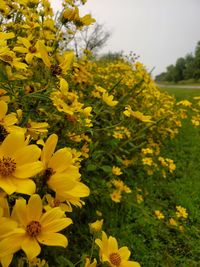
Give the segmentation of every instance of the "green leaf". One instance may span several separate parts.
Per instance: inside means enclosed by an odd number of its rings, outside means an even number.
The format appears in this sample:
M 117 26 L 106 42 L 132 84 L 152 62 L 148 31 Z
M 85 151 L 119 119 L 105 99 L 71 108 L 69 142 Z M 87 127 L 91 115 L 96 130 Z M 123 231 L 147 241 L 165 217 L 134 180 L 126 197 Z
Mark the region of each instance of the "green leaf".
M 108 165 L 105 165 L 101 167 L 102 170 L 107 173 L 111 173 L 112 171 L 112 167 Z
M 88 164 L 86 168 L 87 171 L 95 171 L 97 168 L 97 166 L 93 164 Z

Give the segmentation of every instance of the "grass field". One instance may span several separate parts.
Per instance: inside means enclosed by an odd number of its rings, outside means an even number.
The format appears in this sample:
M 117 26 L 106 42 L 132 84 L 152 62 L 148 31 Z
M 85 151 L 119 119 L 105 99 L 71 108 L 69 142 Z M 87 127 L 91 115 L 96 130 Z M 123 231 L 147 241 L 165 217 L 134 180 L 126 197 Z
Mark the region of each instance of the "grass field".
M 199 128 L 195 128 L 191 125 L 190 118 L 185 120 L 178 136 L 172 140 L 166 140 L 164 147 L 162 152 L 168 157 L 174 160 L 177 167 L 175 173 L 169 177 L 161 179 L 154 176 L 147 177 L 144 181 L 139 175 L 137 178 L 138 185 L 142 188 L 143 192 L 147 192 L 144 202 L 133 211 L 136 215 L 134 219 L 133 235 L 135 246 L 135 254 L 140 255 L 137 260 L 145 267 L 195 267 L 200 266 L 200 158 L 199 154 L 200 148 L 200 132 Z M 162 88 L 175 96 L 177 100 L 189 99 L 191 102 L 194 96 L 200 95 L 200 89 L 184 89 Z M 187 209 L 188 214 L 188 218 L 179 222 L 183 227 L 182 231 L 178 230 L 178 227 L 169 225 L 169 219 L 175 215 L 175 207 L 179 205 Z M 162 211 L 165 217 L 163 220 L 158 220 L 152 219 L 153 210 L 158 210 Z

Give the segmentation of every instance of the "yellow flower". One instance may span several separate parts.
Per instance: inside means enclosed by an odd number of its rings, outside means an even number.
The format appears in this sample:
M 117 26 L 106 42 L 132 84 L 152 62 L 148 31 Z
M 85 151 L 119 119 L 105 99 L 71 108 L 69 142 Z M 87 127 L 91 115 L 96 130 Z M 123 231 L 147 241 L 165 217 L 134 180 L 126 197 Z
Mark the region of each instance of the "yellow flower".
M 29 178 L 34 176 L 42 171 L 42 163 L 38 161 L 41 153 L 40 149 L 35 145 L 27 145 L 27 141 L 25 140 L 24 135 L 18 132 L 13 132 L 6 137 L 0 147 L 0 187 L 9 195 L 15 192 L 26 194 L 33 194 L 35 191 L 35 183 L 31 180 Z
M 78 167 L 74 165 L 74 160 L 72 154 L 70 150 L 66 148 L 59 149 L 54 153 L 57 143 L 58 139 L 57 135 L 53 134 L 47 139 L 42 151 L 41 158 L 43 164 L 44 172 L 44 180 L 51 189 L 55 192 L 57 197 L 66 200 L 67 204 L 71 204 L 81 206 L 81 202 L 79 198 L 81 197 L 85 197 L 89 195 L 89 188 L 80 181 L 80 175 Z
M 155 216 L 160 220 L 165 218 L 164 214 L 160 211 L 159 210 L 155 210 Z
M 144 115 L 144 114 L 138 111 L 133 111 L 130 106 L 128 106 L 124 109 L 126 110 L 123 112 L 125 116 L 129 117 L 131 116 L 143 122 L 152 122 L 151 117 L 151 116 Z
M 47 199 L 48 204 L 44 206 L 44 209 L 47 211 L 51 209 L 52 208 L 56 207 L 60 207 L 62 211 L 67 212 L 71 212 L 72 210 L 71 206 L 65 203 L 65 199 L 56 196 L 55 198 L 53 197 L 49 194 L 47 194 L 46 196 L 45 194 L 46 201 Z
M 0 243 L 0 257 L 6 256 L 16 252 L 22 249 L 25 253 L 28 259 L 31 260 L 38 256 L 41 252 L 41 248 L 39 244 L 50 246 L 57 246 L 66 247 L 68 243 L 67 238 L 63 235 L 57 232 L 62 230 L 71 224 L 72 220 L 69 218 L 64 217 L 64 212 L 61 211 L 60 208 L 54 208 L 44 213 L 42 212 L 43 208 L 41 199 L 39 195 L 35 194 L 30 197 L 27 205 L 25 199 L 18 199 L 13 209 L 12 217 L 18 224 L 18 228 L 13 230 L 12 234 L 3 239 Z
M 130 254 L 131 254 L 128 248 L 129 247 L 123 246 L 125 247 L 118 248 L 118 244 L 116 239 L 114 237 L 110 236 L 108 238 L 105 232 L 102 232 L 102 240 L 98 239 L 95 240 L 95 242 L 98 246 L 100 249 L 100 257 L 102 262 L 106 262 L 112 267 L 140 267 L 140 264 L 137 262 L 133 261 L 129 261 Z
M 16 123 L 18 122 L 18 121 L 17 117 L 15 113 L 11 113 L 6 115 L 7 111 L 8 111 L 8 107 L 7 103 L 2 100 L 0 102 L 0 122 L 1 128 L 0 126 L 1 131 L 1 135 L 0 140 L 1 141 L 5 138 L 1 138 L 7 136 L 6 135 L 6 131 L 7 133 L 10 132 L 12 130 L 12 126 Z M 5 136 L 4 135 L 5 132 Z
M 152 158 L 148 157 L 146 157 L 142 159 L 143 164 L 145 165 L 152 166 L 153 165 L 153 161 Z
M 170 225 L 177 226 L 178 225 L 177 221 L 173 218 L 169 218 L 171 219 L 169 221 Z
M 122 173 L 121 169 L 119 167 L 115 166 L 113 166 L 112 169 L 112 173 L 117 176 L 121 175 Z
M 103 92 L 102 99 L 102 100 L 108 105 L 112 107 L 117 105 L 118 103 L 118 101 L 113 100 L 114 96 L 112 95 L 108 95 L 108 94 L 106 91 L 104 94 Z
M 33 139 L 37 139 L 40 136 L 45 137 L 48 132 L 47 127 L 48 129 L 49 125 L 47 122 L 37 122 L 30 120 L 29 119 L 27 126 L 27 134 L 31 136 Z
M 176 210 L 177 210 L 176 214 L 178 218 L 182 218 L 181 217 L 186 219 L 188 216 L 188 212 L 187 214 L 186 208 L 184 208 L 180 206 L 176 206 Z
M 121 193 L 120 191 L 114 191 L 114 192 L 110 194 L 110 196 L 112 200 L 113 201 L 117 203 L 119 203 L 121 200 L 121 196 L 122 198 Z
M 0 60 L 1 60 L 9 64 L 13 67 L 15 67 L 17 69 L 21 69 L 25 70 L 27 67 L 28 66 L 24 63 L 20 62 L 20 58 L 17 58 L 14 52 L 9 50 L 9 48 L 5 47 L 1 48 L 0 46 Z
M 183 101 L 179 101 L 176 105 L 182 105 L 186 107 L 191 107 L 192 105 L 192 103 L 190 101 L 186 100 L 181 100 Z
M 93 232 L 100 232 L 102 230 L 103 222 L 104 221 L 102 218 L 101 220 L 97 220 L 94 222 L 89 224 L 90 231 Z
M 95 258 L 93 261 L 93 263 L 91 263 L 89 258 L 84 259 L 86 260 L 84 267 L 96 267 L 97 266 L 97 262 Z
M 136 197 L 137 203 L 140 204 L 144 201 L 144 199 L 142 195 L 141 194 L 137 194 Z

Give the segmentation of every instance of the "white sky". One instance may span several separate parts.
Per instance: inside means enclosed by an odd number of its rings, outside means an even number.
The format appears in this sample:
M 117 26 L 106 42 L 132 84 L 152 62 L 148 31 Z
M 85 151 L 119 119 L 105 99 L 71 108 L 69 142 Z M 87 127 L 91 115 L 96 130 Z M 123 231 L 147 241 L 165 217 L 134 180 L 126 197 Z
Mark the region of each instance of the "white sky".
M 193 52 L 197 43 L 200 39 L 200 0 L 88 0 L 88 1 L 82 9 L 81 7 L 81 14 L 91 13 L 98 23 L 104 23 L 106 29 L 110 30 L 112 34 L 102 52 L 106 52 L 110 51 L 115 52 L 124 51 L 127 55 L 131 50 L 138 55 L 140 55 L 140 59 L 147 67 L 150 70 L 155 67 L 153 74 L 156 75 L 165 70 L 166 66 L 175 63 L 177 58 L 184 56 L 188 53 Z M 61 0 L 51 0 L 52 5 L 58 9 L 61 2 Z

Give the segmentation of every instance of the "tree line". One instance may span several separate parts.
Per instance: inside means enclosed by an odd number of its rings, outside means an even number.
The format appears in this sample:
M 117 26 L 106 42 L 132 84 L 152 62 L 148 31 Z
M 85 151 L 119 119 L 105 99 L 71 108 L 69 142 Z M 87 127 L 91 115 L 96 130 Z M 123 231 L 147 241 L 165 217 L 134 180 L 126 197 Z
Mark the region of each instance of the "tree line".
M 200 79 L 200 41 L 198 41 L 197 45 L 196 45 L 194 53 L 190 53 L 188 54 L 184 57 L 178 58 L 175 64 L 176 65 L 170 65 L 166 68 L 166 72 L 163 72 L 155 77 L 156 82 L 163 82 L 165 81 L 170 82 L 174 82 L 176 83 L 180 81 L 187 80 L 199 81 Z

